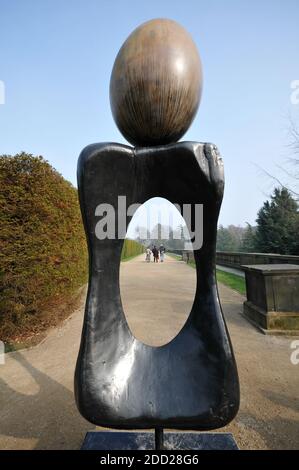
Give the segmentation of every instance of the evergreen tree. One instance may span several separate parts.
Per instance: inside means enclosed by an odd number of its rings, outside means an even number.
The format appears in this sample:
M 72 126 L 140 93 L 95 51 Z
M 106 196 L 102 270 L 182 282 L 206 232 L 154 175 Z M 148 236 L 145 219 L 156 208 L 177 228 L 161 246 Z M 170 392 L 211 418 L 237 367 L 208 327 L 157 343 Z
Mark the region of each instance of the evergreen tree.
M 261 252 L 283 254 L 299 255 L 299 220 L 298 205 L 286 188 L 275 188 L 270 201 L 266 201 L 258 213 L 257 221 L 256 240 L 256 249 Z
M 254 227 L 250 224 L 247 221 L 247 226 L 244 231 L 241 246 L 241 251 L 244 252 L 249 252 L 247 253 L 254 252 L 256 249 L 256 227 Z

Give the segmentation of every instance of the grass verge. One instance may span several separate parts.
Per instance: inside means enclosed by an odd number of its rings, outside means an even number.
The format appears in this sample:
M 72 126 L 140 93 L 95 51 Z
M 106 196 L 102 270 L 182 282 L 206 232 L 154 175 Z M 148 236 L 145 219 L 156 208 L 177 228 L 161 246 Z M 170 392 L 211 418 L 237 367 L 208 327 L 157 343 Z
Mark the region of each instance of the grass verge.
M 229 273 L 219 270 L 216 271 L 217 281 L 238 292 L 242 295 L 246 295 L 246 287 L 245 280 L 243 277 L 236 275 L 232 273 Z
M 171 253 L 167 252 L 166 255 L 170 257 L 179 261 L 182 261 L 182 256 L 180 255 L 174 254 L 176 253 Z
M 246 295 L 246 285 L 245 280 L 243 277 L 236 275 L 232 273 L 228 273 L 217 269 L 216 271 L 216 275 L 217 281 L 230 288 L 236 291 L 242 295 Z M 191 260 L 188 264 L 188 266 L 195 268 L 195 262 Z

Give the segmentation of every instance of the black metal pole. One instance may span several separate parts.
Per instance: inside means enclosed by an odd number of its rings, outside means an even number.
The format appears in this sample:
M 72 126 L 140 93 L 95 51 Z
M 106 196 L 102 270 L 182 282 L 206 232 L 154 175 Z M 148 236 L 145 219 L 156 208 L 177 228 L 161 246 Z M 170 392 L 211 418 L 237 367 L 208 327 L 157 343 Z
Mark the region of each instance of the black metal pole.
M 163 449 L 163 428 L 155 428 L 155 450 L 159 450 Z

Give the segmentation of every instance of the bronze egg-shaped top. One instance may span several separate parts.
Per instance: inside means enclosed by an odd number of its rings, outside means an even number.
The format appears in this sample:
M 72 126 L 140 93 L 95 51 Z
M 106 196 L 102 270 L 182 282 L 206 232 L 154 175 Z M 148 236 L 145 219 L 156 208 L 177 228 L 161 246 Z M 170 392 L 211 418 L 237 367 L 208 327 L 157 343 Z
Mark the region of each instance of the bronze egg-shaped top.
M 110 100 L 113 116 L 120 131 L 129 142 L 136 146 L 151 146 L 172 143 L 178 141 L 188 129 L 195 115 L 199 105 L 202 88 L 202 72 L 200 58 L 196 47 L 190 35 L 184 28 L 174 21 L 166 19 L 154 19 L 143 24 L 133 31 L 121 48 L 116 58 L 111 75 L 110 86 Z

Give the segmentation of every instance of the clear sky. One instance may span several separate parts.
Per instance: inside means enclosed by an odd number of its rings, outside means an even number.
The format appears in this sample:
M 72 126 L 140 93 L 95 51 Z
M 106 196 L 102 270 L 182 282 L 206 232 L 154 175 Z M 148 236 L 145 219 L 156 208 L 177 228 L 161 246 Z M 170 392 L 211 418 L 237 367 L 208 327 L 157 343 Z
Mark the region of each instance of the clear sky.
M 65 177 L 76 184 L 76 162 L 81 149 L 90 143 L 105 141 L 125 142 L 114 124 L 109 105 L 109 79 L 115 56 L 127 36 L 141 23 L 156 17 L 168 17 L 181 23 L 191 34 L 198 47 L 203 64 L 204 82 L 202 102 L 196 118 L 183 140 L 209 141 L 217 145 L 224 159 L 226 178 L 226 190 L 220 220 L 223 225 L 253 223 L 256 217 L 256 213 L 271 190 L 272 182 L 258 169 L 256 164 L 279 176 L 276 164 L 282 164 L 289 155 L 287 130 L 289 113 L 299 117 L 299 105 L 291 104 L 291 82 L 299 79 L 299 0 L 203 0 L 122 0 L 0 0 L 0 80 L 5 84 L 5 104 L 0 104 L 0 153 L 14 154 L 21 151 L 42 155 Z

